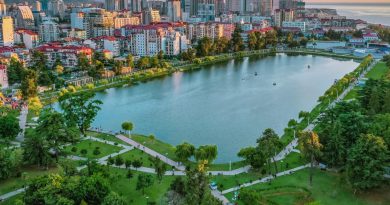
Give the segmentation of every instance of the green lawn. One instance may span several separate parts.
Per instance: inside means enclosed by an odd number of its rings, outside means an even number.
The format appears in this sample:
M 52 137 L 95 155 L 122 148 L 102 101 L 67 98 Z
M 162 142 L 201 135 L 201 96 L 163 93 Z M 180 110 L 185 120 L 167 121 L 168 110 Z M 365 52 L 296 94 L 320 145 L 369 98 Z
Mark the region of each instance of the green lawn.
M 27 180 L 32 178 L 50 173 L 54 173 L 58 171 L 58 169 L 56 168 L 51 168 L 47 170 L 35 167 L 27 167 L 22 169 L 22 177 L 15 177 L 0 181 L 0 195 L 10 192 L 23 187 L 27 181 Z
M 17 195 L 12 197 L 2 202 L 0 202 L 0 205 L 14 205 L 18 202 L 16 201 L 22 201 L 23 194 L 19 194 Z
M 135 134 L 132 134 L 131 137 L 134 141 L 136 141 L 141 144 L 159 153 L 164 155 L 173 160 L 176 160 L 175 151 L 176 148 L 172 145 L 168 144 L 157 139 L 153 139 L 147 136 Z
M 159 204 L 167 191 L 170 185 L 174 178 L 173 176 L 164 176 L 162 181 L 160 182 L 157 180 L 156 175 L 151 175 L 154 177 L 154 181 L 153 185 L 145 190 L 145 194 L 142 194 L 142 191 L 137 191 L 136 188 L 137 178 L 140 172 L 133 171 L 133 177 L 130 179 L 126 178 L 127 171 L 123 169 L 118 169 L 112 168 L 114 169 L 110 169 L 112 173 L 117 173 L 117 178 L 112 181 L 111 185 L 114 191 L 123 196 L 128 204 L 140 205 L 141 204 L 147 204 L 147 201 L 151 202 L 153 201 Z M 145 197 L 149 197 L 148 199 Z
M 98 138 L 116 143 L 126 145 L 130 145 L 117 138 L 113 135 L 108 134 L 104 133 L 95 132 L 91 131 L 88 131 L 86 132 L 87 136 L 90 136 Z
M 135 149 L 132 150 L 127 152 L 120 155 L 124 160 L 128 160 L 133 161 L 137 159 L 143 162 L 142 166 L 146 167 L 150 167 L 152 168 L 154 167 L 152 161 L 150 159 L 151 156 L 145 153 L 141 150 Z
M 245 189 L 255 189 L 258 193 L 276 204 L 303 204 L 308 201 L 317 201 L 322 205 L 351 205 L 349 204 L 358 205 L 386 205 L 390 200 L 390 196 L 388 193 L 388 187 L 384 187 L 363 195 L 361 194 L 353 195 L 354 191 L 349 186 L 343 177 L 336 173 L 315 170 L 312 187 L 308 185 L 309 169 L 305 169 L 297 172 L 291 175 L 279 177 L 270 183 L 264 183 L 255 185 Z M 229 200 L 233 198 L 233 192 L 226 195 Z M 310 192 L 311 196 L 308 195 L 305 190 Z M 291 189 L 288 191 L 282 190 L 284 189 Z
M 348 93 L 344 98 L 343 100 L 347 101 L 350 100 L 355 99 L 357 98 L 359 93 L 358 94 L 359 88 L 357 87 L 355 87 L 349 92 Z
M 230 163 L 227 163 L 223 164 L 212 164 L 210 165 L 208 170 L 211 171 L 229 171 L 230 169 Z M 233 170 L 249 165 L 244 161 L 239 161 L 237 162 L 232 162 L 231 165 L 231 170 Z
M 387 72 L 388 74 L 389 69 L 386 65 L 385 62 L 380 61 L 374 68 L 367 73 L 366 77 L 371 79 L 378 80 L 382 78 Z
M 64 148 L 65 151 L 70 154 L 73 155 L 85 157 L 91 159 L 95 159 L 103 157 L 113 153 L 115 153 L 121 150 L 122 148 L 115 146 L 95 141 L 89 140 L 84 140 L 74 145 L 70 145 Z M 99 146 L 100 154 L 96 155 L 93 154 L 93 152 L 97 146 L 98 148 Z M 87 151 L 87 155 L 83 155 L 79 152 L 84 149 L 88 150 Z M 76 147 L 78 151 L 74 152 L 71 151 L 72 147 Z
M 249 173 L 245 173 L 233 176 L 214 176 L 210 179 L 214 181 L 218 184 L 220 190 L 225 190 L 242 184 L 245 183 L 251 182 L 255 180 L 260 179 L 266 176 L 261 174 L 260 171 L 250 171 Z M 299 153 L 294 153 L 294 152 L 289 154 L 286 158 L 281 161 L 277 161 L 276 165 L 277 163 L 278 172 L 284 171 L 285 170 L 294 168 L 305 164 L 305 160 L 301 158 Z M 275 164 L 271 164 L 271 172 L 273 173 L 275 172 L 274 165 Z

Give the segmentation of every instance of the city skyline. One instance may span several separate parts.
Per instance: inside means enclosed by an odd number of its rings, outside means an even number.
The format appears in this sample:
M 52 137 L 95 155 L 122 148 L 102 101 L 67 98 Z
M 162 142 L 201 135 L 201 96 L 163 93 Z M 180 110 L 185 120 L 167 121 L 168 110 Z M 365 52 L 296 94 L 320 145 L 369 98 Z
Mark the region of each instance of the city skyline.
M 306 2 L 311 3 L 390 3 L 390 0 L 373 0 L 375 1 L 367 0 L 306 0 Z

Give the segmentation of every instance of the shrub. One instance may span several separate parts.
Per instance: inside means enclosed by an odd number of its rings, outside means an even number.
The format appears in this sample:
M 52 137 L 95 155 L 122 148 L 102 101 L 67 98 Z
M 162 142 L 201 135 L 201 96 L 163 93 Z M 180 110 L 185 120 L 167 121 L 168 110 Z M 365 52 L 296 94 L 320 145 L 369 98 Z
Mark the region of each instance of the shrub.
M 83 149 L 79 152 L 83 155 L 85 155 L 89 152 L 85 149 Z
M 101 153 L 99 149 L 96 148 L 93 152 L 94 155 L 99 155 Z
M 77 151 L 77 147 L 73 146 L 71 150 L 72 152 L 76 153 Z

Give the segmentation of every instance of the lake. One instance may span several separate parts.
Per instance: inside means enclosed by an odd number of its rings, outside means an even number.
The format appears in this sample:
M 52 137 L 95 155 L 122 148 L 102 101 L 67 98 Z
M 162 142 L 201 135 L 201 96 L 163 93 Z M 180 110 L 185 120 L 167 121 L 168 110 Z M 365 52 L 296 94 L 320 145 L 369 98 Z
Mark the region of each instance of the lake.
M 289 120 L 293 118 L 297 119 L 300 110 L 310 111 L 317 103 L 317 99 L 333 84 L 335 79 L 339 79 L 357 67 L 358 63 L 351 60 L 340 60 L 324 57 L 307 55 L 293 56 L 282 54 L 263 58 L 257 57 L 246 58 L 220 63 L 190 72 L 178 72 L 171 75 L 134 86 L 121 88 L 113 88 L 96 94 L 95 98 L 103 101 L 102 108 L 92 126 L 108 130 L 119 131 L 123 121 L 132 121 L 136 127 L 133 132 L 147 135 L 153 134 L 160 140 L 176 145 L 185 141 L 196 145 L 209 144 L 216 144 L 219 152 L 217 162 L 226 162 L 239 159 L 235 154 L 243 147 L 253 145 L 264 129 L 271 128 L 281 135 Z

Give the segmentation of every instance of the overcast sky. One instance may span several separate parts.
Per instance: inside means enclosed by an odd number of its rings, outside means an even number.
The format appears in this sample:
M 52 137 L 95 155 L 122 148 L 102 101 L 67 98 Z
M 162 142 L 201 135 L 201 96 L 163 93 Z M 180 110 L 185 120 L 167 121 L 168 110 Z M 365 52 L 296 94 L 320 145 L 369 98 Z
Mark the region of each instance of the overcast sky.
M 384 3 L 390 3 L 390 0 L 306 0 L 306 2 L 322 2 L 320 3 L 333 2 L 331 3 L 335 2 L 342 3 L 346 2 L 351 3 L 373 3 L 377 2 Z

